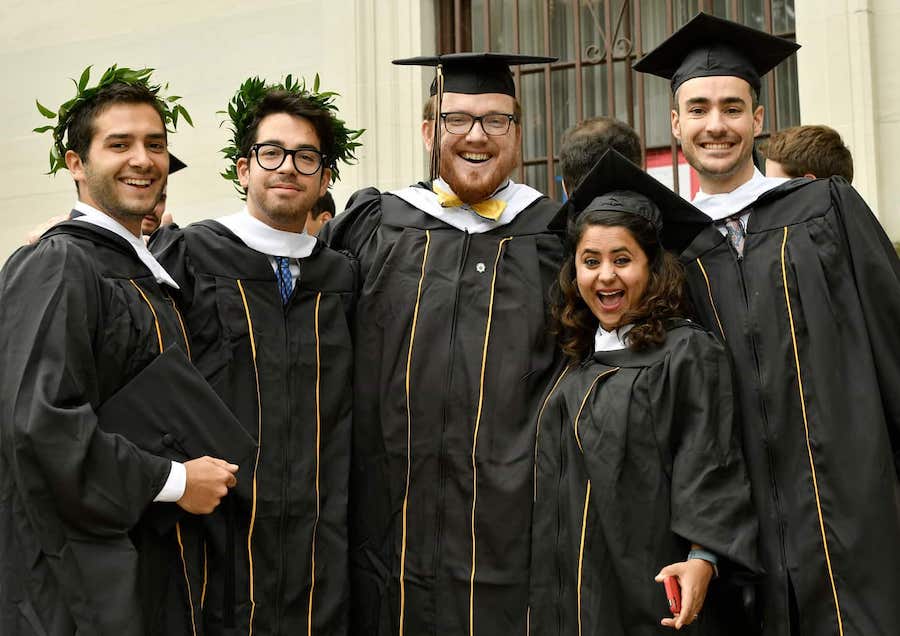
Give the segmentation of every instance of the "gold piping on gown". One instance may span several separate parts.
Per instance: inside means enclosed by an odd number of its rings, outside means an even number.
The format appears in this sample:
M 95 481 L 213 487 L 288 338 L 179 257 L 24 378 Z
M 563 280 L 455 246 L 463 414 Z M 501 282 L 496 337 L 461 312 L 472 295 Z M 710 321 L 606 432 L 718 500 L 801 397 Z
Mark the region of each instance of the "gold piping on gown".
M 320 406 L 320 372 L 321 368 L 319 322 L 319 311 L 322 292 L 319 292 L 316 297 L 315 314 L 316 372 L 315 397 L 316 425 L 316 456 L 315 481 L 316 503 L 316 516 L 312 534 L 311 579 L 308 606 L 308 636 L 312 636 L 312 621 L 314 590 L 315 590 L 316 546 L 317 531 L 320 513 L 320 449 L 321 429 Z

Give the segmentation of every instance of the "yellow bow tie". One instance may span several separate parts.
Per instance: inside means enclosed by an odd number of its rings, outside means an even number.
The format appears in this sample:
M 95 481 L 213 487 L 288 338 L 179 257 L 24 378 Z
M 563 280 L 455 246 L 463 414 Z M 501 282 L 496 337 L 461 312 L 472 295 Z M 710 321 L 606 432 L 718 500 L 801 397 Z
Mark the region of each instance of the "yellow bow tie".
M 468 206 L 477 214 L 484 218 L 496 221 L 501 215 L 507 204 L 506 202 L 498 199 L 489 199 Z M 445 191 L 433 184 L 432 188 L 438 198 L 438 203 L 445 208 L 460 207 L 465 205 L 456 195 Z

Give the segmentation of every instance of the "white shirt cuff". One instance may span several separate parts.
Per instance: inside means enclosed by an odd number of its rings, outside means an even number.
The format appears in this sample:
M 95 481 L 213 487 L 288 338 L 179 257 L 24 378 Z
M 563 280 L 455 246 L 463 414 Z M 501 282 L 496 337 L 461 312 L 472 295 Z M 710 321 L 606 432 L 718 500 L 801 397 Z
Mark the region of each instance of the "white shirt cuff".
M 186 470 L 184 465 L 178 462 L 172 461 L 171 469 L 166 482 L 161 490 L 153 501 L 156 502 L 176 502 L 181 499 L 184 494 L 186 483 Z

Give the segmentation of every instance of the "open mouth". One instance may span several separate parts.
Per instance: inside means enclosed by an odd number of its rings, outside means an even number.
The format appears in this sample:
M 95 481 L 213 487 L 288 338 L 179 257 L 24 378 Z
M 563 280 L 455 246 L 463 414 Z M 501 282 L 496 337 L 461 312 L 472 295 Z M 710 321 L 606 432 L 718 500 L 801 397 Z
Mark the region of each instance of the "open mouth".
M 491 159 L 492 155 L 485 153 L 476 153 L 466 152 L 459 155 L 466 161 L 470 163 L 476 164 L 480 164 L 485 162 Z
M 120 180 L 127 185 L 133 187 L 144 189 L 148 188 L 152 185 L 153 181 L 152 179 L 124 178 Z
M 597 296 L 602 307 L 609 309 L 614 309 L 618 307 L 624 298 L 624 290 L 616 290 L 618 291 L 606 292 L 598 292 Z
M 735 144 L 728 142 L 717 142 L 715 143 L 709 142 L 701 144 L 701 145 L 705 150 L 718 151 L 730 150 Z

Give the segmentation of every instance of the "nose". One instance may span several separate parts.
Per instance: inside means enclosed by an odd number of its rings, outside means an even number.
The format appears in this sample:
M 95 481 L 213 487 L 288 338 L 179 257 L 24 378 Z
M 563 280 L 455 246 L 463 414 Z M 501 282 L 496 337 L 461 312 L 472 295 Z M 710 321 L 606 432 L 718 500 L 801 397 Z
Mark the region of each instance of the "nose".
M 143 144 L 137 143 L 133 145 L 129 160 L 130 165 L 136 168 L 149 169 L 153 164 L 152 158 L 147 148 Z
M 706 129 L 709 134 L 715 136 L 719 136 L 724 135 L 727 131 L 723 116 L 717 110 L 713 109 L 706 118 Z
M 486 141 L 487 137 L 483 127 L 483 120 L 479 120 L 475 122 L 466 137 L 467 141 L 474 142 Z
M 283 161 L 280 166 L 276 170 L 276 172 L 284 174 L 293 173 L 297 172 L 294 163 L 294 156 L 286 153 Z
M 615 281 L 617 274 L 614 265 L 610 262 L 604 262 L 597 268 L 597 279 L 600 284 L 606 286 L 610 285 Z

